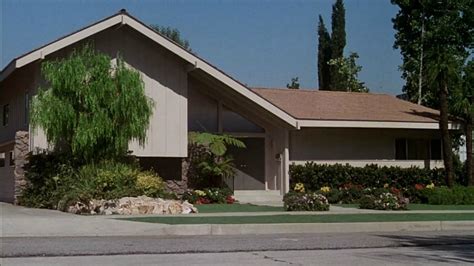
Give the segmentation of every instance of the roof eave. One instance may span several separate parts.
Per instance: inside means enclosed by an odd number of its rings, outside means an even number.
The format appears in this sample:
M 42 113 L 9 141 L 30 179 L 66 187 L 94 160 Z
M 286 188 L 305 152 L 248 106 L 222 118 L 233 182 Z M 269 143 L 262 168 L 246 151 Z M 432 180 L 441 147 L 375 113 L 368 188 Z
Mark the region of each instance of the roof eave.
M 297 129 L 306 128 L 369 128 L 392 129 L 422 129 L 439 130 L 439 122 L 407 122 L 385 121 L 364 121 L 342 120 L 313 120 L 299 119 L 297 122 Z M 449 122 L 449 130 L 460 130 L 462 126 L 458 123 L 454 122 Z

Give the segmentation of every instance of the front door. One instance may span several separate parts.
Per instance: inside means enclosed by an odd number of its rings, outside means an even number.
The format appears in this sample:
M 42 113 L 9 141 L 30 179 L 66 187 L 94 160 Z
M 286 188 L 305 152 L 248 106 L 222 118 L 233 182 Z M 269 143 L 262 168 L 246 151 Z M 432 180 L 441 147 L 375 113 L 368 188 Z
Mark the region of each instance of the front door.
M 228 180 L 227 183 L 234 190 L 265 190 L 265 137 L 248 137 L 239 139 L 245 143 L 246 147 L 241 149 L 237 148 L 230 148 L 229 153 L 233 158 L 236 169 L 236 174 L 233 180 Z

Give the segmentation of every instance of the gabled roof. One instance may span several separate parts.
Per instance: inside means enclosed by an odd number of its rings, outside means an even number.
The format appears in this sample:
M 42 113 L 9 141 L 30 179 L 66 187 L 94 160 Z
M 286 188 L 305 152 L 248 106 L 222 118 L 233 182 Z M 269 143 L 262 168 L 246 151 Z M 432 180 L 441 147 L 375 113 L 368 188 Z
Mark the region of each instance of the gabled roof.
M 393 96 L 382 94 L 331 91 L 309 90 L 271 89 L 263 88 L 253 88 L 252 90 L 258 94 L 283 110 L 299 121 L 299 126 L 322 125 L 317 121 L 323 121 L 328 125 L 334 124 L 341 125 L 339 122 L 347 122 L 346 125 L 354 125 L 358 122 L 359 125 L 368 125 L 372 124 L 376 127 L 381 127 L 384 123 L 393 127 L 398 127 L 402 125 L 406 128 L 438 128 L 438 123 L 439 111 L 399 99 Z M 359 122 L 368 122 L 364 124 Z
M 268 111 L 291 126 L 296 128 L 297 124 L 297 120 L 268 101 L 261 97 L 239 82 L 204 60 L 162 35 L 132 16 L 122 9 L 119 13 L 106 18 L 91 25 L 63 37 L 14 59 L 0 72 L 0 82 L 10 75 L 15 70 L 38 60 L 44 59 L 48 55 L 111 27 L 117 25 L 127 25 L 183 59 L 190 64 L 194 65 L 194 69 L 200 69 L 232 89 L 241 95 L 249 99 L 264 109 Z

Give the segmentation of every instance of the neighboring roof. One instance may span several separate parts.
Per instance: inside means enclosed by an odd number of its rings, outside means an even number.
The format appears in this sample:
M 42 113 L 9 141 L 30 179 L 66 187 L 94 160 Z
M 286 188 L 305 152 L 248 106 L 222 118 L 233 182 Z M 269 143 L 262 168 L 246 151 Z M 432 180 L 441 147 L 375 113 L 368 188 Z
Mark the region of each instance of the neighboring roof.
M 297 127 L 297 121 L 291 116 L 275 106 L 271 103 L 258 95 L 242 84 L 214 66 L 190 52 L 166 37 L 160 34 L 148 26 L 132 16 L 122 9 L 119 13 L 99 21 L 91 25 L 63 37 L 23 55 L 12 60 L 0 73 L 0 81 L 2 81 L 17 69 L 36 61 L 43 59 L 48 55 L 93 35 L 116 25 L 127 25 L 183 59 L 190 64 L 194 65 L 194 69 L 200 69 L 232 89 L 241 95 L 249 99 L 256 104 L 266 110 L 293 127 Z
M 251 89 L 264 98 L 268 100 L 295 118 L 303 120 L 369 121 L 382 122 L 405 122 L 428 123 L 438 123 L 439 112 L 435 110 L 399 99 L 393 96 L 382 94 L 346 92 L 311 90 L 273 89 L 259 88 Z

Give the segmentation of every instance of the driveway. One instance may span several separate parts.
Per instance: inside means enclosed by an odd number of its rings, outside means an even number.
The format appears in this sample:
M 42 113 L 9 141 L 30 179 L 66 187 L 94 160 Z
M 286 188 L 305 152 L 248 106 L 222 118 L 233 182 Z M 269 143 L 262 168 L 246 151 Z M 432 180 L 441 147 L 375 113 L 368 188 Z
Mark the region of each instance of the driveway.
M 52 210 L 27 208 L 5 203 L 0 203 L 0 237 L 35 237 L 58 236 L 106 236 L 151 235 L 160 234 L 170 226 L 159 224 L 153 224 L 115 220 L 119 217 L 101 216 L 81 216 Z

